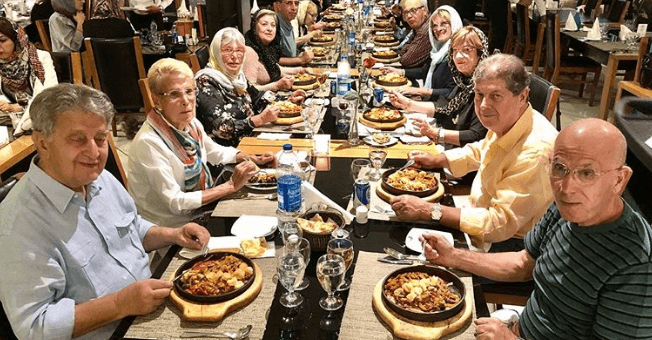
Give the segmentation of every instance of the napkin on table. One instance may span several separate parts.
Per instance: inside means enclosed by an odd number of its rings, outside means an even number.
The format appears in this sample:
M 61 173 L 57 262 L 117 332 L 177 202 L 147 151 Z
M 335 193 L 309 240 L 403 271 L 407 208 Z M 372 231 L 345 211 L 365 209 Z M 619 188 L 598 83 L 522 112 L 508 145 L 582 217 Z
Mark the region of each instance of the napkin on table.
M 418 137 L 406 135 L 402 135 L 398 138 L 405 144 L 413 144 L 420 143 L 425 144 L 430 142 L 429 138 L 425 136 Z
M 619 40 L 624 42 L 627 36 L 627 35 L 632 34 L 634 33 L 625 25 L 620 25 Z
M 586 39 L 587 40 L 592 40 L 597 41 L 601 40 L 601 31 L 600 27 L 599 20 L 596 18 L 595 22 L 591 29 L 588 33 Z
M 268 140 L 283 140 L 290 139 L 291 134 L 287 133 L 262 133 L 256 137 L 259 139 Z
M 240 248 L 240 243 L 243 238 L 236 236 L 223 236 L 221 237 L 210 237 L 208 245 L 208 249 L 229 249 L 233 248 L 236 249 Z M 180 250 L 179 255 L 185 258 L 190 259 L 194 257 L 202 254 L 202 250 L 196 250 L 184 247 Z M 267 241 L 267 249 L 265 253 L 260 257 L 262 258 L 275 256 L 275 245 L 274 241 Z
M 564 30 L 569 31 L 577 31 L 578 29 L 577 25 L 574 19 L 574 14 L 573 16 L 572 13 L 568 15 L 564 28 Z
M 345 220 L 345 224 L 350 224 L 353 220 L 353 215 L 341 207 L 326 196 L 318 190 L 311 184 L 303 180 L 302 185 L 305 190 L 305 206 L 308 207 L 312 206 L 314 204 L 325 204 L 343 214 Z

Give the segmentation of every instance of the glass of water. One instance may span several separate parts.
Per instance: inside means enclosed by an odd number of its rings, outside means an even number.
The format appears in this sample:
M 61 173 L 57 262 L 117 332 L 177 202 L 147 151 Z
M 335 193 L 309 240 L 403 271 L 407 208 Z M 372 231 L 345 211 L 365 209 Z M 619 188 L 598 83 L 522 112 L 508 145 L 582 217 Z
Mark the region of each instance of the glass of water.
M 303 297 L 295 292 L 295 288 L 303 279 L 306 266 L 303 256 L 299 253 L 293 253 L 295 252 L 282 255 L 282 256 L 277 259 L 277 267 L 279 279 L 283 287 L 289 291 L 281 296 L 279 302 L 285 307 L 291 308 L 299 306 L 304 301 Z
M 387 156 L 387 152 L 383 150 L 375 148 L 372 148 L 369 152 L 369 158 L 373 167 L 373 171 L 369 175 L 369 179 L 375 181 L 379 180 L 381 177 L 380 169 L 385 161 Z
M 346 271 L 344 259 L 340 255 L 334 254 L 325 254 L 320 257 L 317 263 L 317 277 L 320 284 L 328 295 L 319 300 L 319 304 L 322 309 L 329 311 L 337 310 L 343 306 L 343 302 L 341 298 L 335 296 L 334 294 L 338 289 L 344 280 L 344 276 Z
M 308 240 L 304 238 L 297 238 L 289 240 L 291 241 L 286 243 L 283 249 L 284 254 L 292 253 L 292 252 L 301 254 L 303 256 L 306 267 L 310 261 L 311 253 L 311 248 Z M 295 290 L 303 290 L 309 286 L 309 279 L 304 278 L 299 284 L 295 286 Z

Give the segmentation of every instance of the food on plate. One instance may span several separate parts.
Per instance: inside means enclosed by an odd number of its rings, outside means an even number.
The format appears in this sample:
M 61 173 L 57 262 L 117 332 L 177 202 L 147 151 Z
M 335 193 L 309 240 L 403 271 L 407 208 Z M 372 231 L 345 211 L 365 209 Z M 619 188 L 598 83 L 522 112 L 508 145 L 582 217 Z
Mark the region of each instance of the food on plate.
M 248 239 L 243 239 L 240 244 L 241 250 L 242 248 L 243 253 L 246 257 L 253 258 L 262 256 L 266 252 L 267 244 L 265 238 L 259 237 L 260 238 Z
M 372 55 L 374 58 L 387 60 L 389 59 L 393 59 L 397 57 L 398 57 L 398 53 L 396 51 L 390 50 L 386 50 L 382 51 L 374 51 Z
M 335 28 L 340 28 L 341 26 L 340 22 L 327 22 L 325 26 L 324 30 L 332 30 L 330 31 L 337 29 Z
M 314 233 L 329 233 L 333 231 L 337 227 L 336 223 L 329 221 L 324 221 L 322 217 L 318 214 L 316 214 L 309 220 L 301 218 L 297 218 L 297 222 L 304 231 L 308 231 Z
M 447 283 L 437 276 L 422 272 L 406 272 L 388 278 L 383 288 L 383 295 L 400 307 L 415 312 L 436 312 L 444 310 L 457 304 L 460 300 L 460 296 L 452 292 L 449 288 Z
M 431 173 L 410 167 L 406 169 L 398 171 L 388 176 L 386 182 L 389 185 L 397 189 L 408 191 L 420 192 L 434 189 L 438 183 L 434 173 Z
M 388 34 L 389 35 L 378 35 L 374 37 L 374 41 L 376 42 L 385 43 L 392 43 L 397 41 L 393 36 Z
M 390 26 L 390 22 L 388 21 L 376 21 L 375 23 L 374 21 L 374 26 L 380 28 L 386 28 Z
M 313 37 L 309 40 L 313 42 L 323 43 L 332 42 L 334 39 L 334 37 L 330 35 L 325 35 L 324 33 L 324 35 Z
M 194 264 L 191 269 L 184 273 L 181 277 L 182 288 L 188 293 L 196 295 L 221 295 L 235 290 L 243 286 L 254 273 L 253 268 L 239 258 L 231 255 L 228 255 L 216 260 L 210 260 L 200 261 Z
M 276 173 L 262 172 L 258 172 L 257 174 L 253 176 L 249 179 L 249 183 L 256 184 L 263 184 L 276 185 L 277 181 Z
M 315 76 L 307 73 L 302 73 L 294 75 L 294 81 L 293 85 L 301 86 L 306 85 L 314 84 L 317 80 Z
M 329 50 L 327 48 L 319 47 L 315 47 L 311 49 L 313 50 L 312 51 L 315 56 L 323 56 L 327 54 Z
M 374 108 L 364 113 L 363 118 L 373 121 L 380 121 L 378 122 L 387 121 L 399 121 L 402 117 L 401 113 L 395 109 L 391 109 L 385 106 L 382 106 L 378 108 Z
M 381 75 L 379 76 L 377 81 L 379 85 L 394 86 L 399 86 L 407 84 L 408 80 L 405 76 L 394 73 L 386 73 L 388 74 Z
M 295 113 L 300 114 L 301 110 L 302 109 L 300 105 L 295 104 L 290 101 L 279 101 L 277 102 L 273 102 L 272 105 L 275 105 L 279 107 L 281 113 L 292 114 L 290 113 Z
M 379 144 L 384 144 L 390 141 L 391 137 L 389 134 L 385 133 L 373 133 L 372 136 L 373 141 Z
M 326 15 L 323 17 L 325 21 L 338 21 L 342 20 L 343 16 L 341 14 L 337 14 L 333 13 L 335 14 L 330 14 Z

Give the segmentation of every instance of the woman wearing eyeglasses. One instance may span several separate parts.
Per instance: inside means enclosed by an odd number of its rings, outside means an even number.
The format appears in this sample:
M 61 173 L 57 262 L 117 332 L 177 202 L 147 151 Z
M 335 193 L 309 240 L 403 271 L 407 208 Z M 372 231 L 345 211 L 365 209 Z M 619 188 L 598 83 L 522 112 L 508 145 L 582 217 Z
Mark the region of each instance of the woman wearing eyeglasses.
M 148 73 L 148 80 L 155 108 L 147 113 L 147 119 L 135 137 L 130 147 L 127 165 L 128 189 L 136 204 L 138 212 L 146 219 L 160 225 L 181 226 L 194 218 L 201 207 L 242 188 L 256 168 L 254 163 L 263 164 L 274 160 L 272 153 L 259 156 L 247 155 L 232 147 L 222 146 L 212 141 L 203 130 L 203 126 L 195 117 L 195 102 L 196 90 L 192 71 L 185 63 L 168 58 L 160 60 L 153 64 Z M 231 178 L 225 183 L 216 185 L 207 163 L 215 165 L 238 163 Z
M 447 59 L 448 66 L 452 73 L 456 86 L 452 93 L 452 98 L 444 106 L 438 106 L 434 103 L 429 101 L 417 101 L 410 99 L 395 91 L 390 93 L 391 103 L 396 107 L 413 112 L 424 112 L 436 119 L 437 123 L 441 124 L 441 128 L 433 127 L 423 120 L 417 119 L 414 125 L 420 128 L 421 134 L 427 136 L 437 143 L 445 143 L 455 145 L 462 145 L 482 139 L 488 131 L 480 122 L 475 113 L 473 98 L 474 92 L 472 77 L 474 71 L 479 62 L 488 56 L 488 44 L 486 36 L 478 28 L 471 26 L 466 26 L 453 35 Z
M 254 128 L 274 121 L 278 118 L 279 108 L 275 105 L 267 105 L 275 97 L 266 95 L 248 82 L 243 71 L 243 65 L 245 53 L 245 43 L 243 35 L 236 29 L 228 27 L 221 30 L 214 37 L 210 46 L 210 60 L 207 66 L 196 74 L 197 94 L 197 117 L 204 126 L 206 131 L 217 143 L 227 146 L 237 146 L 241 139 L 252 134 Z M 305 91 L 295 91 L 288 100 L 295 102 L 301 102 L 305 97 Z

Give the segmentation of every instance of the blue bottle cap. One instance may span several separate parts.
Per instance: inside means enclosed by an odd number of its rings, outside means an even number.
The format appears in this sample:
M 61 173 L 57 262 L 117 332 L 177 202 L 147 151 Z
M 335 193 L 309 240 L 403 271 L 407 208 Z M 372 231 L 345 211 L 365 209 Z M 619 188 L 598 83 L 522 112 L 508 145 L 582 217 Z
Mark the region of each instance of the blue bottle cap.
M 292 144 L 284 144 L 283 146 L 283 150 L 292 150 Z

